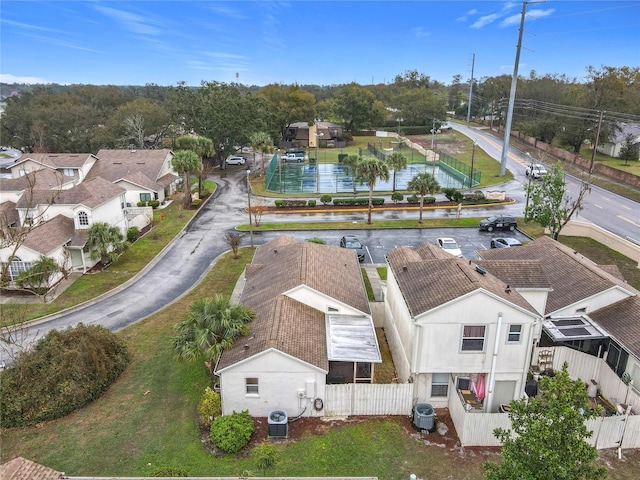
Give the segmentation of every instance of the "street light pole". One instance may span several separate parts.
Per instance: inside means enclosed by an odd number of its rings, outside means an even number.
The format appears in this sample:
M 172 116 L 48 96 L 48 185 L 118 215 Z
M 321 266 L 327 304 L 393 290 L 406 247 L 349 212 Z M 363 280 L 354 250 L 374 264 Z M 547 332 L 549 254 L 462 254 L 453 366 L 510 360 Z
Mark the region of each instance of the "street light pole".
M 597 126 L 596 131 L 591 160 L 590 163 L 589 174 L 593 173 L 594 164 L 598 143 L 600 132 L 603 116 L 603 111 L 599 111 L 599 117 Z
M 254 247 L 253 232 L 253 226 L 251 206 L 250 196 L 251 190 L 250 183 L 249 178 L 250 180 L 250 171 L 251 170 L 247 169 L 247 187 L 248 207 L 249 219 L 250 241 L 250 245 L 252 249 Z
M 527 190 L 526 197 L 526 202 L 525 204 L 524 219 L 526 223 L 528 220 L 528 210 L 530 195 L 531 183 L 533 175 L 533 173 L 532 168 L 529 177 Z M 529 164 L 533 166 L 533 158 L 532 158 L 530 153 L 526 151 L 526 154 L 529 159 Z

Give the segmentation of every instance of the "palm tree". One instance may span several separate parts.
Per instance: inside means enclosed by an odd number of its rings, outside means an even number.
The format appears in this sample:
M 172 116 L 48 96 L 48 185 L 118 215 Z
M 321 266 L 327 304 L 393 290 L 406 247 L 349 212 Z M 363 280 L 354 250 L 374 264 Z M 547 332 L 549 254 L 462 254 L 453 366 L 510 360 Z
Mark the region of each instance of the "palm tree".
M 126 248 L 124 237 L 119 228 L 111 225 L 105 222 L 95 222 L 87 231 L 87 239 L 86 244 L 91 252 L 91 258 L 94 259 L 100 258 L 102 263 L 105 264 L 115 260 L 119 254 L 123 252 Z
M 255 150 L 260 150 L 262 154 L 261 159 L 261 169 L 264 173 L 264 154 L 267 152 L 271 152 L 273 148 L 273 142 L 270 136 L 265 132 L 254 132 L 250 137 L 250 143 L 254 152 L 254 160 L 253 164 L 255 169 Z
M 356 185 L 357 177 L 357 164 L 363 159 L 357 155 L 350 155 L 344 159 L 342 163 L 346 166 L 345 173 L 351 176 L 354 195 L 357 195 Z
M 199 157 L 201 166 L 199 170 L 199 176 L 198 193 L 200 197 L 202 194 L 202 189 L 204 181 L 204 168 L 202 168 L 202 162 L 203 158 L 211 158 L 215 153 L 212 140 L 208 138 L 200 136 L 182 135 L 175 140 L 177 150 L 189 150 L 194 152 Z
M 385 159 L 386 163 L 393 169 L 393 192 L 397 191 L 396 190 L 396 172 L 403 169 L 407 168 L 408 162 L 406 158 L 399 152 L 395 152 Z
M 191 204 L 191 193 L 190 174 L 193 172 L 199 172 L 203 166 L 199 156 L 193 150 L 182 150 L 177 152 L 176 152 L 172 160 L 173 168 L 178 172 L 183 174 L 185 178 L 185 208 L 189 208 Z
M 361 184 L 366 181 L 369 186 L 369 195 L 368 218 L 367 223 L 372 224 L 371 220 L 373 204 L 373 192 L 377 178 L 388 181 L 390 176 L 388 165 L 383 161 L 377 158 L 367 158 L 357 163 L 356 168 L 356 174 L 359 179 Z
M 413 177 L 410 181 L 407 186 L 408 189 L 414 191 L 420 195 L 419 223 L 422 224 L 423 212 L 424 196 L 427 194 L 434 194 L 440 190 L 440 186 L 434 176 L 426 172 L 421 172 Z
M 249 323 L 254 319 L 255 315 L 248 307 L 238 304 L 231 303 L 230 298 L 218 294 L 211 298 L 202 298 L 195 301 L 189 306 L 185 319 L 175 326 L 176 334 L 173 340 L 173 347 L 177 354 L 178 358 L 187 361 L 202 360 L 206 362 L 214 362 L 219 357 L 223 350 L 232 346 L 235 339 L 249 332 Z

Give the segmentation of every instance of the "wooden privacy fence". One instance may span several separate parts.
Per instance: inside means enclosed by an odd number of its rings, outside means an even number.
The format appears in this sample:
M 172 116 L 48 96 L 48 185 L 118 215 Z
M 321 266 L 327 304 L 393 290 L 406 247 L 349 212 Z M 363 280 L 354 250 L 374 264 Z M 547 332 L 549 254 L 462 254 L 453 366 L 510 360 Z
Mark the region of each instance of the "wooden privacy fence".
M 411 382 L 406 384 L 351 384 L 325 385 L 325 416 L 372 415 L 410 415 L 413 407 L 414 386 Z

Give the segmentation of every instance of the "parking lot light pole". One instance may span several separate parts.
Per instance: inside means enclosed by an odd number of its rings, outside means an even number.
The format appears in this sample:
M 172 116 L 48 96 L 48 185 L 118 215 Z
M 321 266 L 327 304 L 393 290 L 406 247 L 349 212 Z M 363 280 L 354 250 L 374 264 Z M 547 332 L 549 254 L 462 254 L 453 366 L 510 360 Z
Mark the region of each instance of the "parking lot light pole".
M 524 216 L 524 218 L 525 224 L 528 220 L 528 208 L 529 204 L 530 196 L 531 183 L 533 175 L 533 169 L 532 167 L 529 175 L 528 185 L 526 194 L 526 198 Z M 526 151 L 526 154 L 529 160 L 529 164 L 532 166 L 533 164 L 533 158 L 532 158 L 530 153 Z
M 250 181 L 249 182 L 250 176 L 250 171 L 251 170 L 247 169 L 247 186 L 248 208 L 249 220 L 250 240 L 250 244 L 251 248 L 254 248 L 253 231 L 253 227 L 252 216 L 250 196 L 251 192 Z

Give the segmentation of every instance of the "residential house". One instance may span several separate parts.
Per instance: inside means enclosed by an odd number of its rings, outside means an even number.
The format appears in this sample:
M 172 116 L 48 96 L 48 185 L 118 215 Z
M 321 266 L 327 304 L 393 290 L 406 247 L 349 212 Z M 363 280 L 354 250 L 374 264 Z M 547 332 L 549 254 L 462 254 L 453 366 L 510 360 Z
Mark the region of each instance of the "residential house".
M 97 160 L 95 155 L 88 153 L 27 153 L 18 158 L 10 168 L 11 173 L 14 178 L 18 178 L 28 173 L 44 169 L 51 169 L 60 173 L 66 177 L 71 177 L 73 180 L 72 184 L 79 184 L 86 178 L 89 172 Z
M 289 126 L 283 139 L 283 147 L 297 146 L 314 148 L 318 147 L 343 147 L 347 145 L 342 138 L 343 129 L 341 125 L 334 124 L 329 122 L 316 122 L 310 126 L 307 122 L 294 122 Z
M 140 202 L 156 200 L 161 203 L 175 193 L 179 179 L 172 165 L 173 152 L 168 149 L 146 150 L 120 150 L 102 149 L 97 154 L 98 160 L 90 171 L 88 178 L 101 177 L 115 184 L 120 186 L 126 190 L 125 200 L 128 207 L 134 207 Z
M 447 406 L 451 399 L 458 397 L 468 411 L 497 412 L 500 405 L 520 397 L 526 383 L 536 326 L 540 316 L 535 305 L 543 305 L 545 301 L 533 293 L 529 301 L 526 295 L 472 262 L 451 256 L 434 245 L 426 243 L 415 248 L 399 247 L 387 253 L 388 268 L 385 301 L 385 332 L 400 380 L 414 383 L 414 398 L 420 403 L 426 402 L 437 408 Z M 527 271 L 531 276 L 528 281 L 531 292 L 548 291 L 550 287 L 541 270 L 534 266 Z
M 283 235 L 257 248 L 253 261 L 246 269 L 239 303 L 250 307 L 256 314 L 247 336 L 237 339 L 233 348 L 224 351 L 215 367 L 215 374 L 219 376 L 223 414 L 246 410 L 253 416 L 264 417 L 274 410 L 284 410 L 290 416 L 323 416 L 322 404 L 326 383 L 372 383 L 375 363 L 382 363 L 359 263 L 354 251 L 337 247 L 298 241 Z
M 640 385 L 640 303 L 639 292 L 625 282 L 617 270 L 606 266 L 600 266 L 575 251 L 548 237 L 542 237 L 522 247 L 506 249 L 484 250 L 479 253 L 484 261 L 477 262 L 490 272 L 499 275 L 517 289 L 519 283 L 514 275 L 499 270 L 496 262 L 513 261 L 538 262 L 551 285 L 542 314 L 543 320 L 539 344 L 541 347 L 564 346 L 606 359 L 606 363 L 625 381 L 633 380 L 637 390 Z
M 66 190 L 48 189 L 31 190 L 21 196 L 15 205 L 18 219 L 12 223 L 18 227 L 24 226 L 19 242 L 5 243 L 0 251 L 0 261 L 6 263 L 11 259 L 9 274 L 12 281 L 22 271 L 26 270 L 42 256 L 53 258 L 65 270 L 73 270 L 85 272 L 98 262 L 91 258 L 85 247 L 87 230 L 96 222 L 104 222 L 117 227 L 125 234 L 128 224 L 125 212 L 124 197 L 125 189 L 99 177 L 95 177 Z M 60 278 L 60 274 L 50 280 L 52 285 Z
M 0 204 L 9 201 L 15 203 L 26 191 L 28 195 L 33 191 L 40 190 L 46 190 L 57 191 L 73 187 L 74 181 L 72 177 L 68 177 L 57 171 L 46 167 L 40 167 L 39 169 L 35 169 L 24 175 L 11 178 L 0 178 Z
M 597 144 L 597 150 L 611 157 L 618 157 L 620 154 L 620 149 L 625 143 L 628 135 L 632 136 L 634 142 L 640 142 L 640 124 L 628 124 L 622 123 L 619 130 L 616 130 L 608 140 Z

